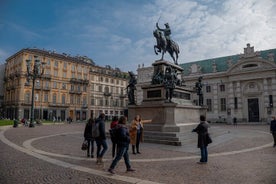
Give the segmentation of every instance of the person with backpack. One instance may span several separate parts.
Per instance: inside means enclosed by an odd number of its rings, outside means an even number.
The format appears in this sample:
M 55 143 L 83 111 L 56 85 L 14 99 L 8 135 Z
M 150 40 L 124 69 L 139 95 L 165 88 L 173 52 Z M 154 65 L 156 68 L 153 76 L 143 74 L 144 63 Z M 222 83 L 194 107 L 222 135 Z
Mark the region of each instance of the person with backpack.
M 103 157 L 108 148 L 106 140 L 105 125 L 105 114 L 103 113 L 102 112 L 96 120 L 95 124 L 94 129 L 92 127 L 92 132 L 92 136 L 94 136 L 96 141 L 97 147 L 97 164 L 102 164 L 103 162 Z M 93 131 L 94 130 L 95 128 L 95 131 Z
M 114 128 L 113 129 L 113 135 L 114 135 L 117 146 L 117 152 L 115 157 L 110 166 L 108 170 L 111 174 L 115 174 L 114 169 L 119 161 L 120 161 L 123 156 L 124 158 L 125 163 L 127 171 L 127 172 L 131 172 L 135 171 L 135 170 L 131 168 L 128 151 L 128 149 L 130 141 L 129 131 L 126 125 L 127 120 L 126 117 L 122 116 L 119 118 L 118 125 Z
M 90 118 L 87 123 L 85 127 L 84 133 L 84 137 L 88 144 L 87 153 L 87 157 L 90 157 L 91 155 L 91 158 L 94 158 L 94 154 L 93 156 L 94 150 L 94 139 L 92 135 L 92 127 L 94 123 L 95 125 L 95 121 L 91 118 Z

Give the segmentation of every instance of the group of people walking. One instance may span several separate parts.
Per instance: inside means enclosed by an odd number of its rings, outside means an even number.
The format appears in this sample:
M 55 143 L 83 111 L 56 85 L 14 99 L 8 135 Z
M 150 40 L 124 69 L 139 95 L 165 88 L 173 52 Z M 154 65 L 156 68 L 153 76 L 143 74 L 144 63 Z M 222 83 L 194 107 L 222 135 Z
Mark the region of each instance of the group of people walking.
M 112 152 L 113 160 L 108 170 L 110 173 L 115 174 L 114 169 L 119 161 L 124 158 L 125 163 L 127 171 L 136 171 L 131 168 L 128 152 L 129 144 L 132 144 L 132 148 L 133 154 L 141 154 L 139 147 L 141 141 L 143 141 L 143 130 L 144 128 L 143 123 L 151 122 L 151 120 L 141 120 L 141 117 L 137 114 L 128 129 L 127 122 L 127 118 L 124 116 L 119 117 L 114 117 L 110 125 L 110 133 L 112 144 Z M 96 157 L 97 159 L 96 164 L 103 164 L 103 157 L 106 152 L 108 148 L 106 139 L 105 126 L 104 119 L 105 121 L 105 114 L 101 113 L 99 117 L 94 120 L 91 117 L 88 121 L 85 127 L 84 133 L 84 137 L 88 144 L 87 153 L 87 157 L 94 158 L 94 140 L 97 146 Z

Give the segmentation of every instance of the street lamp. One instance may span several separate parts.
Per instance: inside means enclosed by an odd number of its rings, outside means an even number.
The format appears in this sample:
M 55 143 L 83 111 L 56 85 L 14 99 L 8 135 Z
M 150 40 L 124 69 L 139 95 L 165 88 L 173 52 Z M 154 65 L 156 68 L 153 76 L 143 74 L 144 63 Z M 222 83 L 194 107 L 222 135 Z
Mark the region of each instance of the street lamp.
M 38 56 L 34 56 L 34 63 L 32 71 L 31 68 L 31 60 L 26 60 L 27 70 L 27 81 L 29 82 L 30 78 L 32 81 L 32 92 L 31 109 L 31 118 L 30 122 L 29 127 L 34 127 L 34 122 L 33 124 L 34 118 L 34 91 L 35 83 L 36 79 L 41 77 L 43 75 L 44 71 L 44 67 L 45 63 L 40 61 L 38 58 Z

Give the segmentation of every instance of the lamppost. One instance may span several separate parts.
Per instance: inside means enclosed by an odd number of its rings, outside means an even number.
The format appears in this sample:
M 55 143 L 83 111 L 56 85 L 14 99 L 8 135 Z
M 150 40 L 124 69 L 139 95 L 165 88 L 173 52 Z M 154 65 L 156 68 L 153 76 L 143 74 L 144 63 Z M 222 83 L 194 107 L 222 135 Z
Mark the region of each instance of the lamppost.
M 34 91 L 35 83 L 36 79 L 41 77 L 43 75 L 44 71 L 44 67 L 45 63 L 40 61 L 38 58 L 38 56 L 34 56 L 34 62 L 33 69 L 31 69 L 31 60 L 26 60 L 27 70 L 27 81 L 32 80 L 32 92 L 31 109 L 31 117 L 29 127 L 34 127 Z

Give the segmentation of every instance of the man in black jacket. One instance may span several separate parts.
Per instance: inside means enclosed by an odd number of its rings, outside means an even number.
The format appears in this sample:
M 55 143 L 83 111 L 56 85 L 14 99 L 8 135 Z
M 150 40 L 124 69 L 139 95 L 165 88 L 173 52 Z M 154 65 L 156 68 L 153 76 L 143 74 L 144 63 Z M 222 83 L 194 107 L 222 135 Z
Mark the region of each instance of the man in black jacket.
M 97 164 L 102 164 L 103 162 L 102 158 L 103 158 L 104 155 L 108 148 L 106 140 L 105 125 L 105 115 L 106 114 L 102 113 L 98 116 L 100 117 L 96 119 L 96 124 L 99 123 L 99 136 L 95 138 L 97 146 Z
M 274 146 L 272 147 L 276 147 L 276 117 L 274 116 L 273 115 L 272 120 L 270 126 L 270 130 L 273 136 L 274 140 Z

